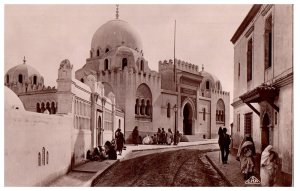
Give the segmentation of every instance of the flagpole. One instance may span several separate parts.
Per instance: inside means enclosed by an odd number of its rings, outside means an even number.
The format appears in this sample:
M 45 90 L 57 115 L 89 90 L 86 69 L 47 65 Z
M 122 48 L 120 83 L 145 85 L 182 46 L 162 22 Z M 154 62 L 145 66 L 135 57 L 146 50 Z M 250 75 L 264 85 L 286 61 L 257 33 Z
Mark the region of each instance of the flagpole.
M 174 81 L 176 86 L 176 71 L 175 56 L 175 51 L 176 37 L 176 21 L 175 19 L 174 33 Z

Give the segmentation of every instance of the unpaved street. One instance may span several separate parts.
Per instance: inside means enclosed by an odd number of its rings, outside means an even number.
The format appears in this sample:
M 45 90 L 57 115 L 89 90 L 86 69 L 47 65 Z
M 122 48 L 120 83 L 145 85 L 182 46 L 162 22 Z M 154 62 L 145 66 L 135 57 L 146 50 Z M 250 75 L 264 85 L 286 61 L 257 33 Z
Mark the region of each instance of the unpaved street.
M 122 161 L 97 179 L 95 186 L 228 186 L 225 181 L 224 181 L 210 164 L 204 155 L 206 153 L 197 149 L 182 149 L 180 150 L 175 150 L 144 155 Z

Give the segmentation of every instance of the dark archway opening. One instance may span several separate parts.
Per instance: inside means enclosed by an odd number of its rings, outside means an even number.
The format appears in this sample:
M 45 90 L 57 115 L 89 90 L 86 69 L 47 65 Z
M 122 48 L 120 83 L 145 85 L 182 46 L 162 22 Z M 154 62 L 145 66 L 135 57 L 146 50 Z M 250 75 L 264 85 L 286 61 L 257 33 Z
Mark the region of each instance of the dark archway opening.
M 127 68 L 127 58 L 123 58 L 122 61 L 122 71 L 126 66 Z
M 98 126 L 97 139 L 97 143 L 99 147 L 101 144 L 101 116 L 99 116 L 98 119 Z
M 183 133 L 186 135 L 192 135 L 192 109 L 190 105 L 191 104 L 187 104 L 184 106 L 183 115 L 184 119 L 183 120 Z
M 270 144 L 269 141 L 270 136 L 269 133 L 269 128 L 270 120 L 268 114 L 265 114 L 263 118 L 263 122 L 261 132 L 261 141 L 262 151 Z

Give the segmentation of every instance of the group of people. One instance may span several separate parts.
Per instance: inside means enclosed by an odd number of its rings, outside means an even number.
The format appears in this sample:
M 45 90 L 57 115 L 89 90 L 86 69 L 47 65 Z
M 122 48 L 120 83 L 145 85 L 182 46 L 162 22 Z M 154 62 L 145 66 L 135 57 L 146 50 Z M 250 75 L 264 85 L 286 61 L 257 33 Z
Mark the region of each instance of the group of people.
M 261 155 L 260 166 L 260 178 L 262 186 L 273 186 L 276 181 L 277 172 L 279 167 L 279 159 L 278 155 L 274 150 L 272 145 L 268 145 L 263 151 Z M 245 180 L 249 179 L 250 177 L 254 175 L 255 165 L 254 157 L 256 154 L 255 144 L 250 134 L 246 134 L 243 140 L 240 144 L 237 153 L 236 160 L 240 161 L 240 169 L 243 176 Z M 227 133 L 227 129 L 220 127 L 218 131 L 219 139 L 218 141 L 221 152 L 222 163 L 227 164 L 231 139 Z
M 274 185 L 276 181 L 277 172 L 279 167 L 279 158 L 277 152 L 275 152 L 272 145 L 268 145 L 263 151 L 261 155 L 260 166 L 260 173 L 261 185 L 264 186 L 274 186 Z M 248 179 L 250 177 L 254 174 L 254 168 L 255 166 L 254 157 L 256 153 L 255 146 L 252 138 L 250 134 L 246 134 L 244 140 L 242 141 L 238 150 L 237 156 L 237 160 L 240 161 L 240 165 L 241 171 L 244 176 L 244 179 Z
M 89 150 L 88 149 L 86 158 L 89 160 L 96 161 L 100 161 L 108 159 L 111 160 L 116 160 L 117 158 L 117 152 L 120 154 L 118 155 L 122 155 L 122 151 L 125 147 L 125 141 L 124 134 L 122 133 L 120 128 L 116 130 L 115 135 L 115 139 L 110 142 L 111 141 L 106 141 L 104 145 L 105 146 L 99 146 L 94 148 L 92 152 Z
M 102 161 L 107 159 L 112 160 L 116 160 L 117 158 L 117 154 L 115 148 L 115 144 L 114 146 L 111 142 L 107 141 L 104 146 L 101 146 L 95 147 L 93 151 L 92 152 L 89 150 L 88 149 L 87 154 L 86 158 L 89 160 L 94 161 Z
M 132 140 L 134 145 L 138 145 L 139 143 L 146 144 L 165 144 L 170 145 L 174 142 L 179 143 L 180 139 L 180 135 L 179 131 L 176 132 L 176 136 L 174 134 L 170 128 L 169 128 L 167 132 L 166 133 L 163 127 L 162 129 L 158 128 L 157 134 L 156 132 L 153 136 L 146 135 L 142 140 L 139 135 L 138 127 L 136 126 L 133 131 L 132 134 Z M 176 141 L 175 138 L 175 136 L 176 137 Z

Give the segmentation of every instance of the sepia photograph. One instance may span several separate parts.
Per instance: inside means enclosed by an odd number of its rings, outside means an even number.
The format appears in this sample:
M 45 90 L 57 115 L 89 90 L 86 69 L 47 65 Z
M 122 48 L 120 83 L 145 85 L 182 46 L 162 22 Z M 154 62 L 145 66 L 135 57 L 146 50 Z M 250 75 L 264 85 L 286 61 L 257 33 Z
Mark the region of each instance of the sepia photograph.
M 3 80 L 4 113 L 3 142 L 4 146 L 3 159 L 4 187 L 294 187 L 294 34 L 294 4 L 175 4 L 116 4 L 112 1 L 107 4 L 23 4 L 11 4 L 7 2 L 3 5 L 4 63 Z

